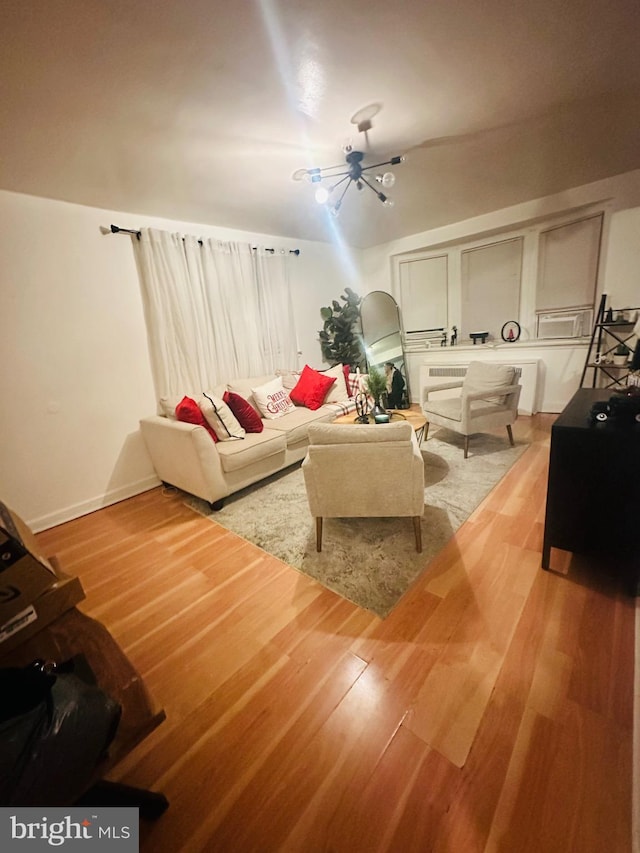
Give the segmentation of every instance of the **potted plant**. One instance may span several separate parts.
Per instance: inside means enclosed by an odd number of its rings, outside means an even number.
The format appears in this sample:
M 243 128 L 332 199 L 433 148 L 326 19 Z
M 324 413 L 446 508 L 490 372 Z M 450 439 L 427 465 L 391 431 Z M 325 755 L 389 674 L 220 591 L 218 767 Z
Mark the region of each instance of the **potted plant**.
M 342 305 L 334 299 L 331 306 L 321 308 L 321 317 L 323 321 L 323 328 L 319 333 L 322 354 L 324 361 L 332 365 L 340 363 L 348 365 L 353 369 L 364 366 L 364 355 L 360 325 L 360 307 L 361 298 L 351 288 L 345 287 L 345 295 L 341 295 Z
M 613 358 L 613 362 L 615 366 L 626 366 L 628 362 L 631 352 L 628 346 L 623 343 L 619 343 L 614 352 Z
M 385 409 L 382 405 L 382 398 L 387 389 L 387 384 L 386 375 L 372 365 L 369 370 L 365 385 L 367 392 L 374 400 L 374 406 L 371 412 L 372 415 L 385 413 Z

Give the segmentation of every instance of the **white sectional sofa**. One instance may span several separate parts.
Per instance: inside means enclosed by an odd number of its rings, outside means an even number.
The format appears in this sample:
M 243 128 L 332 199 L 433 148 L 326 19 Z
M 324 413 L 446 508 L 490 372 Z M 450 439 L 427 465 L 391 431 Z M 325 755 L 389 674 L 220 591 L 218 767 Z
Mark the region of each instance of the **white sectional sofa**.
M 221 509 L 225 497 L 303 459 L 306 455 L 308 444 L 307 426 L 312 423 L 331 422 L 339 415 L 355 411 L 355 400 L 347 398 L 341 401 L 325 403 L 316 411 L 297 405 L 294 411 L 274 419 L 263 419 L 263 432 L 247 433 L 242 440 L 214 442 L 205 427 L 176 420 L 171 414 L 177 401 L 163 401 L 166 413 L 147 417 L 140 421 L 140 428 L 158 478 L 163 482 L 208 501 L 213 509 Z M 241 396 L 257 409 L 251 390 L 275 378 L 271 375 L 237 380 L 215 390 L 220 397 L 226 389 Z M 284 389 L 293 387 L 297 378 L 296 374 L 283 374 Z

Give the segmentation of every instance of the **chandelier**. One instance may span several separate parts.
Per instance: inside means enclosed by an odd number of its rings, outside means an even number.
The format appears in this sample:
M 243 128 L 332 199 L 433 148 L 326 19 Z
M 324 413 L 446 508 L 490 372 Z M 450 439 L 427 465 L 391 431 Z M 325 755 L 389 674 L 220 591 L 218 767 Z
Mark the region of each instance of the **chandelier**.
M 387 206 L 393 206 L 393 202 L 378 186 L 386 190 L 395 185 L 395 174 L 390 171 L 380 172 L 374 176 L 364 174 L 388 165 L 397 165 L 405 161 L 404 156 L 395 156 L 385 161 L 367 166 L 363 165 L 365 153 L 353 149 L 351 145 L 345 145 L 344 150 L 346 163 L 322 168 L 301 169 L 294 173 L 294 178 L 298 180 L 305 179 L 316 186 L 315 199 L 320 204 L 328 204 L 332 215 L 338 216 L 344 197 L 353 183 L 360 192 L 365 186 L 371 190 L 381 202 Z

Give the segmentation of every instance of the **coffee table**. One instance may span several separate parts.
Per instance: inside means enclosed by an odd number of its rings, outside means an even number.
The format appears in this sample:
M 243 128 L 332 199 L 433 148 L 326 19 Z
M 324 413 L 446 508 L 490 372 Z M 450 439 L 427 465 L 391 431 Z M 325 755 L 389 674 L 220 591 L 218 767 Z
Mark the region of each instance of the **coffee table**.
M 405 420 L 410 423 L 414 430 L 419 444 L 422 442 L 427 419 L 418 404 L 413 404 L 409 409 L 397 410 L 386 409 L 390 416 L 391 422 L 397 422 L 401 420 Z M 339 416 L 332 422 L 336 424 L 352 425 L 357 423 L 357 415 L 350 413 L 350 414 Z M 374 424 L 373 417 L 369 415 L 369 423 Z

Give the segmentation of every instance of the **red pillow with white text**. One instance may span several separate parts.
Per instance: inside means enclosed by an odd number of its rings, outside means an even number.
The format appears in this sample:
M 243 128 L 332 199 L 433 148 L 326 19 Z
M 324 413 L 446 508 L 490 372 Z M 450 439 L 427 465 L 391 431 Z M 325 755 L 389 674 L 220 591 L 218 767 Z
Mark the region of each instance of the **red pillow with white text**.
M 251 405 L 248 401 L 238 394 L 226 390 L 223 396 L 223 401 L 227 404 L 238 421 L 247 433 L 258 433 L 262 432 L 264 425 L 259 414 Z
M 316 410 L 322 405 L 329 390 L 336 380 L 335 377 L 329 377 L 305 365 L 296 386 L 291 390 L 289 395 L 291 400 L 298 405 L 304 406 L 311 410 Z
M 204 427 L 211 436 L 214 442 L 218 443 L 218 438 L 215 432 L 206 420 L 196 401 L 189 397 L 185 396 L 176 407 L 175 412 L 176 420 L 197 425 Z

